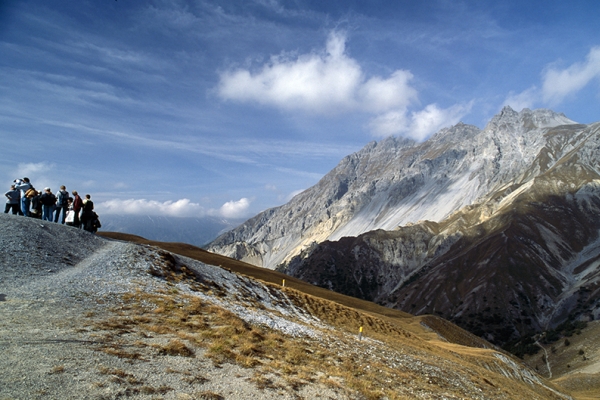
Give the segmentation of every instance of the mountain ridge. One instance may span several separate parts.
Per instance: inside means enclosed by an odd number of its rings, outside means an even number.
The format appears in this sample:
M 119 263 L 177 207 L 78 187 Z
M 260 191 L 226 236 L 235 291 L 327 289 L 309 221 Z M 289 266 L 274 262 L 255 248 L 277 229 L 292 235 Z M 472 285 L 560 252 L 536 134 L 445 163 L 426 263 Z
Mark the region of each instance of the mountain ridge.
M 559 161 L 534 178 L 497 193 L 490 201 L 466 207 L 440 223 L 423 222 L 391 232 L 374 232 L 312 246 L 311 251 L 295 257 L 284 269 L 289 273 L 317 284 L 413 313 L 436 313 L 497 344 L 504 344 L 510 340 L 552 328 L 568 320 L 593 320 L 600 317 L 600 276 L 596 270 L 600 264 L 598 241 L 600 229 L 600 174 L 593 168 L 581 163 L 586 157 L 592 161 L 598 159 L 600 124 L 594 124 L 584 130 L 587 134 L 579 138 L 580 145 L 565 150 Z M 479 291 L 487 293 L 490 298 L 482 302 L 476 295 Z M 325 271 L 333 269 L 338 276 L 333 280 Z M 340 285 L 353 276 L 352 284 Z M 403 243 L 413 248 L 399 250 Z M 411 257 L 420 257 L 417 262 L 410 262 Z M 587 293 L 585 298 L 581 297 L 580 289 Z
M 523 110 L 520 114 L 506 106 L 483 130 L 471 125 L 460 123 L 452 127 L 443 129 L 426 142 L 418 143 L 411 140 L 389 137 L 379 142 L 371 142 L 359 151 L 346 157 L 314 186 L 299 194 L 285 205 L 267 210 L 209 243 L 209 250 L 270 268 L 275 268 L 315 242 L 338 239 L 344 236 L 354 236 L 376 229 L 388 230 L 424 219 L 440 221 L 461 208 L 474 203 L 491 192 L 497 191 L 512 179 L 521 184 L 518 174 L 535 156 L 544 143 L 543 134 L 552 126 L 577 124 L 563 115 L 547 110 Z
M 431 313 L 441 315 L 497 344 L 504 344 L 558 325 L 568 319 L 593 319 L 599 317 L 597 302 L 578 307 L 578 289 L 587 285 L 593 300 L 600 297 L 597 290 L 598 278 L 592 271 L 597 261 L 593 248 L 600 231 L 600 171 L 600 123 L 582 125 L 550 110 L 524 110 L 518 112 L 506 107 L 482 129 L 462 123 L 442 130 L 424 143 L 392 138 L 369 144 L 358 152 L 346 157 L 316 185 L 299 195 L 287 204 L 259 215 L 245 223 L 243 230 L 233 231 L 211 243 L 209 249 L 236 257 L 242 259 L 251 253 L 250 262 L 281 270 L 315 284 L 412 313 Z M 489 290 L 490 299 L 476 299 L 476 292 Z M 307 211 L 321 210 L 317 219 Z M 504 286 L 493 282 L 500 278 Z

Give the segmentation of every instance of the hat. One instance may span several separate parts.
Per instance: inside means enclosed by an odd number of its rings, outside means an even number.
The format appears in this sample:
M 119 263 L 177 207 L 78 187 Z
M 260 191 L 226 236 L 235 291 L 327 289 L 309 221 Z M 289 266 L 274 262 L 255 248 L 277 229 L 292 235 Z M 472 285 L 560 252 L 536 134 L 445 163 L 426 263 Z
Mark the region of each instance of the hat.
M 47 187 L 43 190 L 46 191 L 51 191 L 51 188 L 49 187 Z

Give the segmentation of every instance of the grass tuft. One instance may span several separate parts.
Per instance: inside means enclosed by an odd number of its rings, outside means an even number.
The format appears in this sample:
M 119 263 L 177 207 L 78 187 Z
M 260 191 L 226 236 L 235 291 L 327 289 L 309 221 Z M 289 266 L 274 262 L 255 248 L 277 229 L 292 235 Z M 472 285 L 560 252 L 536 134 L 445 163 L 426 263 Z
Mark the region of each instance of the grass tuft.
M 174 356 L 193 357 L 195 353 L 191 348 L 187 346 L 181 341 L 177 339 L 171 339 L 166 345 L 158 346 L 160 355 L 161 354 Z

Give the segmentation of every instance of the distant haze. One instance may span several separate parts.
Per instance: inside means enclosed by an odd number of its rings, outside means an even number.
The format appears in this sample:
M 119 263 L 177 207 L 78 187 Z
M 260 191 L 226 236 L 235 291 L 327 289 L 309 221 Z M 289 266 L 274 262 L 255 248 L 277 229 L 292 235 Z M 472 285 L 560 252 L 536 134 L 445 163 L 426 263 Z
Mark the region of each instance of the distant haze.
M 127 215 L 105 214 L 100 217 L 102 225 L 101 231 L 107 231 L 127 233 L 158 241 L 186 243 L 201 247 L 214 239 L 220 234 L 239 225 L 243 220 L 230 220 L 214 217 L 190 218 L 158 216 L 142 215 Z

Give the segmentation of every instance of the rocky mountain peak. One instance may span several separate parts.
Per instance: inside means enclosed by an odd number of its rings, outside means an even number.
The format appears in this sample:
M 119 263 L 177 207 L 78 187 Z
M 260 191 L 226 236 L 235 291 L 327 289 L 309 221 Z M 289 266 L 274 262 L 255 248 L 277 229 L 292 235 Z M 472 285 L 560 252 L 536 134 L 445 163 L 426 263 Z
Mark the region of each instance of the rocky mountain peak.
M 491 131 L 502 129 L 507 129 L 507 127 L 513 127 L 514 130 L 525 131 L 554 127 L 564 125 L 576 124 L 576 122 L 568 118 L 563 113 L 558 113 L 548 109 L 540 109 L 532 110 L 528 108 L 523 109 L 518 113 L 509 106 L 505 106 L 498 114 L 493 117 L 487 125 L 484 130 Z
M 537 173 L 550 167 L 557 159 L 544 163 L 543 167 L 530 171 L 530 167 L 547 143 L 546 132 L 553 127 L 564 125 L 581 127 L 563 115 L 544 109 L 515 111 L 507 106 L 489 122 L 484 130 L 462 123 L 441 130 L 427 141 L 420 143 L 404 138 L 389 137 L 378 142 L 371 142 L 359 151 L 346 157 L 313 187 L 306 190 L 285 205 L 269 210 L 248 221 L 240 227 L 216 239 L 208 248 L 212 251 L 274 269 L 314 243 L 339 239 L 346 236 L 356 236 L 376 229 L 393 230 L 400 226 L 424 220 L 440 222 L 464 207 L 497 197 L 494 193 L 512 185 L 520 185 L 534 178 Z

